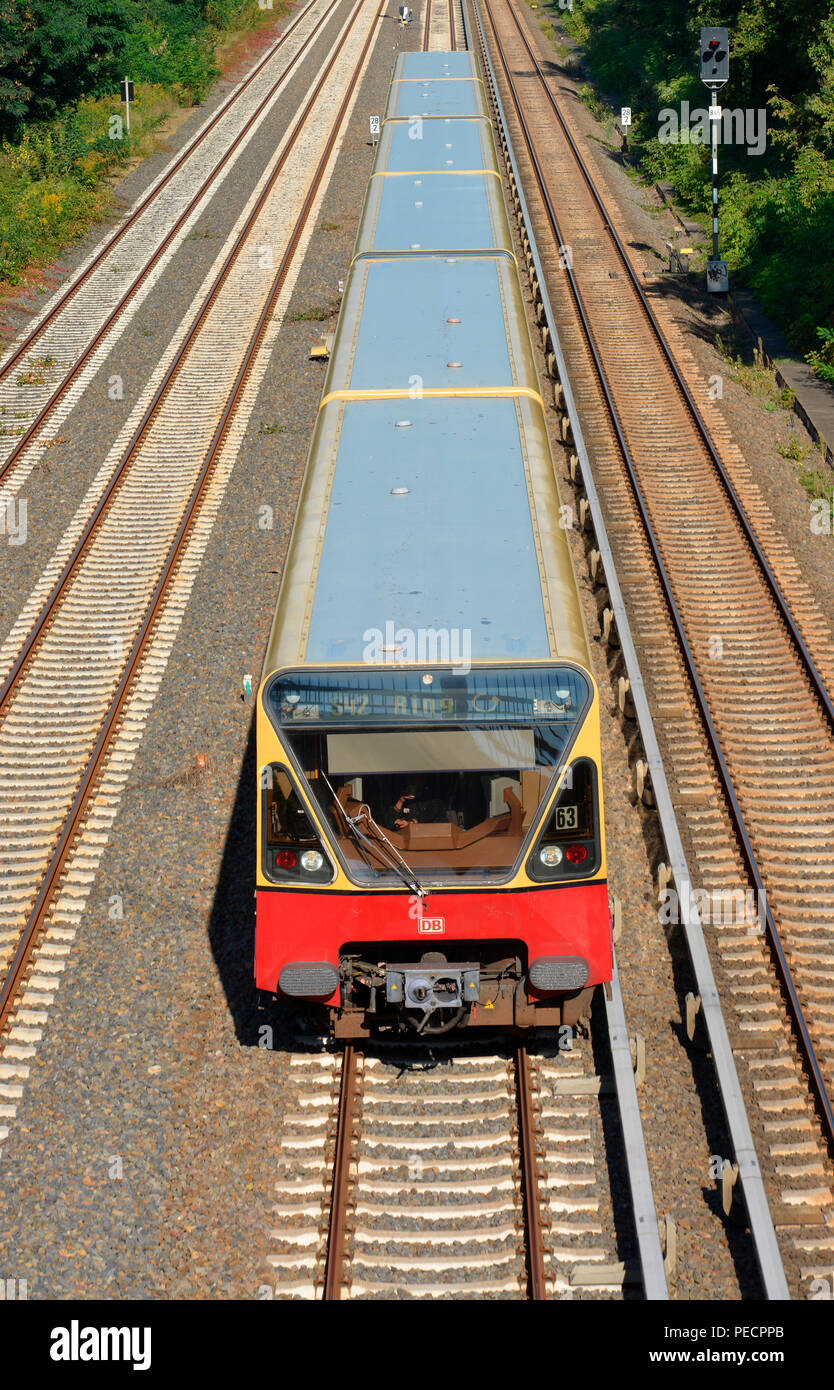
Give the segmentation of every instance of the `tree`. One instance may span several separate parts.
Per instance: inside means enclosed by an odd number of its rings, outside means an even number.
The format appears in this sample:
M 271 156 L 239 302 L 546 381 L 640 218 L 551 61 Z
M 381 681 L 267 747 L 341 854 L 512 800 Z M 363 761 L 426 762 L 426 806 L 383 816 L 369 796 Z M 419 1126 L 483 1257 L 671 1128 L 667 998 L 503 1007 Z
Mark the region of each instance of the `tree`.
M 0 63 L 3 73 L 0 83 L 0 134 L 14 135 L 22 120 L 46 119 L 87 93 L 96 94 L 111 88 L 119 76 L 119 61 L 133 17 L 136 0 L 0 0 Z

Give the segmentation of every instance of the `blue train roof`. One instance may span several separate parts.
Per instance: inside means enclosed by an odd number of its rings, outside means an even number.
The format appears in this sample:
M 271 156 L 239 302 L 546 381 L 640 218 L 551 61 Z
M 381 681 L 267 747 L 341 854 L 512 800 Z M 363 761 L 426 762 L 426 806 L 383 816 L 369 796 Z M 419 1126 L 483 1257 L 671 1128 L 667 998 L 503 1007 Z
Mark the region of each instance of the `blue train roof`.
M 527 487 L 524 453 L 515 400 L 430 398 L 420 400 L 368 401 L 323 408 L 344 410 L 306 649 L 306 662 L 362 661 L 369 629 L 385 630 L 387 625 L 469 632 L 474 660 L 515 656 L 548 658 L 551 654 Z
M 410 79 L 435 78 L 451 77 L 456 78 L 468 77 L 477 78 L 478 73 L 477 65 L 473 55 L 467 50 L 439 51 L 417 52 L 400 55 L 396 61 L 393 77 L 394 82 Z
M 390 93 L 385 117 L 400 117 L 487 116 L 487 108 L 482 82 L 470 78 L 452 79 L 441 78 L 422 81 L 403 81 L 393 83 Z
M 475 259 L 448 264 L 431 260 L 416 260 L 405 278 L 394 261 L 376 262 L 368 267 L 361 324 L 349 383 L 352 390 L 382 389 L 397 384 L 406 386 L 417 372 L 423 388 L 481 387 L 486 380 L 496 385 L 512 385 L 512 376 L 495 262 Z M 459 324 L 449 324 L 449 318 L 459 318 Z
M 419 176 L 375 174 L 372 179 L 356 245 L 356 254 L 384 251 L 412 251 L 501 249 L 512 255 L 512 246 L 500 182 L 493 173 L 463 174 L 451 170 L 447 173 L 424 173 Z
M 447 118 L 429 121 L 393 120 L 385 123 L 376 170 L 383 169 L 391 173 L 434 171 L 450 168 L 461 170 L 478 170 L 497 167 L 489 122 L 484 118 Z
M 431 108 L 438 117 L 420 122 L 386 118 L 361 220 L 266 658 L 266 670 L 308 663 L 363 663 L 371 630 L 404 629 L 466 634 L 472 661 L 569 659 L 587 663 L 587 643 L 563 523 L 540 390 L 492 136 L 487 122 L 478 118 L 485 99 L 468 54 L 406 54 L 398 62 L 390 105 L 406 114 Z
M 406 268 L 401 260 L 361 260 L 351 278 L 326 383 L 325 396 L 335 391 L 370 391 L 503 388 L 521 387 L 538 393 L 539 387 L 527 340 L 519 335 L 517 325 L 523 322 L 523 308 L 512 265 L 502 258 L 415 257 Z

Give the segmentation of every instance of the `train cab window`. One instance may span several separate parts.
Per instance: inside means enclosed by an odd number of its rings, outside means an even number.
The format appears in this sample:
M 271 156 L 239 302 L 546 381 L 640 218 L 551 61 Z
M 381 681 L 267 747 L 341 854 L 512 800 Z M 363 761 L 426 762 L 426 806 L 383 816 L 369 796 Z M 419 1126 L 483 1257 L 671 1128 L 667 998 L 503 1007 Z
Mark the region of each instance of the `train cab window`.
M 506 879 L 520 858 L 556 774 L 587 710 L 592 690 L 585 676 L 573 668 L 478 670 L 466 676 L 414 671 L 345 673 L 304 673 L 304 677 L 278 677 L 269 691 L 269 708 L 307 783 L 353 880 L 364 883 L 402 874 L 404 862 L 413 874 L 435 883 L 469 877 Z

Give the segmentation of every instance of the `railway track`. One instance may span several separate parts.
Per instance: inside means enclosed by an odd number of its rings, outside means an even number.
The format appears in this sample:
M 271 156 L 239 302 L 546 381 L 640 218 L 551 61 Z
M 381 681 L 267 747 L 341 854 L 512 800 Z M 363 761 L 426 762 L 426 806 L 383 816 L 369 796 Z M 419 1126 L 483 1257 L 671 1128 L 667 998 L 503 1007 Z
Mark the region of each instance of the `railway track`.
M 522 223 L 529 266 L 543 281 L 570 371 L 575 418 L 564 416 L 563 436 L 572 443 L 572 422 L 587 440 L 588 454 L 572 472 L 580 490 L 593 460 L 588 492 L 600 485 L 614 541 L 629 539 L 616 560 L 649 684 L 659 692 L 659 714 L 676 780 L 676 798 L 699 862 L 703 914 L 712 926 L 722 990 L 734 1017 L 733 1044 L 757 1121 L 775 1219 L 804 1279 L 817 1276 L 831 1252 L 832 1178 L 818 1134 L 830 1143 L 833 1013 L 830 850 L 832 742 L 826 682 L 831 678 L 824 621 L 806 590 L 742 459 L 709 401 L 699 400 L 691 360 L 657 296 L 640 284 L 512 5 L 482 0 L 518 162 L 517 175 L 527 194 Z M 548 348 L 551 321 L 542 302 L 538 315 Z M 641 764 L 637 790 L 653 799 Z M 818 1110 L 810 1116 L 808 1081 Z M 773 984 L 774 960 L 783 997 Z
M 0 654 L 0 811 L 4 824 L 0 908 L 0 1034 L 5 1030 L 0 1068 L 0 1140 L 14 1114 L 37 1038 L 62 972 L 86 895 L 193 579 L 225 486 L 265 362 L 259 355 L 278 330 L 272 318 L 305 233 L 378 28 L 384 5 L 357 0 L 311 88 L 311 93 L 179 331 L 169 363 L 160 365 L 148 405 L 140 404 L 119 442 L 116 470 L 107 459 L 75 529 L 65 540 Z M 276 246 L 276 264 L 263 265 L 263 244 Z
M 0 362 L 0 403 L 5 427 L 0 431 L 0 493 L 9 496 L 20 490 L 38 458 L 44 453 L 118 338 L 172 256 L 235 165 L 299 65 L 333 19 L 333 8 L 311 0 L 244 80 L 232 92 L 90 258 L 45 307 L 35 323 Z
M 423 51 L 434 49 L 455 51 L 466 46 L 460 0 L 446 0 L 445 5 L 439 0 L 434 10 L 432 0 L 426 0 L 423 16 Z
M 270 1298 L 339 1299 L 486 1298 L 534 1300 L 622 1295 L 624 1290 L 653 1299 L 667 1298 L 666 1276 L 640 1126 L 632 1123 L 637 1104 L 631 1062 L 610 1074 L 618 1084 L 606 1087 L 594 1072 L 590 1041 L 562 1028 L 523 1044 L 441 1040 L 429 1046 L 378 1045 L 363 1051 L 297 1053 L 291 1058 L 292 1110 L 286 1117 L 273 1215 Z M 606 1095 L 618 1100 L 635 1213 L 630 1229 L 614 1218 L 604 1131 Z M 625 1035 L 620 1013 L 607 1015 L 612 1057 Z M 626 1262 L 619 1255 L 624 1243 L 632 1253 Z

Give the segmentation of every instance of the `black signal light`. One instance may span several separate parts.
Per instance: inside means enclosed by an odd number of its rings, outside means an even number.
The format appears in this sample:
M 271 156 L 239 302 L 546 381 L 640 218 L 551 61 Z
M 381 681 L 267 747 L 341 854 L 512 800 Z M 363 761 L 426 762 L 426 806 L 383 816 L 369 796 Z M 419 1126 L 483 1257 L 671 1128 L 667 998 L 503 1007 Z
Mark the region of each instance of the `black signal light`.
M 701 80 L 711 87 L 722 85 L 728 80 L 729 70 L 728 31 L 724 28 L 705 28 L 701 30 L 700 55 L 700 72 Z

